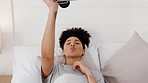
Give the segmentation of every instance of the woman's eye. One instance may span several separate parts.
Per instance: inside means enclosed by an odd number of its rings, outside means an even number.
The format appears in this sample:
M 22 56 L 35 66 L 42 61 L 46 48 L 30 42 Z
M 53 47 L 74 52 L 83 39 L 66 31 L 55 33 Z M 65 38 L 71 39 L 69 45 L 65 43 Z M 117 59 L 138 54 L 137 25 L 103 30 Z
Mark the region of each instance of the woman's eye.
M 76 42 L 75 44 L 81 44 L 77 42 Z
M 70 45 L 70 43 L 65 44 L 68 45 Z

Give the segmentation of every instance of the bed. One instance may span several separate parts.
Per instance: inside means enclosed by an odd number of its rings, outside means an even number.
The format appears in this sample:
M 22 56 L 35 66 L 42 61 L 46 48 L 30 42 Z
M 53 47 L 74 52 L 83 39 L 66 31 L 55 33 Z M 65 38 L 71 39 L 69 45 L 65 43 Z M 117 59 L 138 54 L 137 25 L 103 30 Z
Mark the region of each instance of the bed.
M 101 71 L 104 78 L 107 83 L 147 83 L 148 79 L 148 66 L 147 68 L 148 60 L 148 43 L 136 32 L 134 32 L 127 42 L 123 43 L 124 42 L 112 43 L 111 42 L 105 43 L 100 43 L 93 45 L 89 46 L 91 47 L 86 50 L 85 56 L 82 60 L 86 63 L 89 68 L 99 70 L 97 71 Z M 42 83 L 41 74 L 41 59 L 40 46 L 15 46 L 14 49 L 15 58 L 13 70 L 13 76 L 11 82 L 14 83 Z M 55 50 L 55 62 L 58 63 L 63 63 L 62 51 L 61 50 L 59 47 L 56 47 Z

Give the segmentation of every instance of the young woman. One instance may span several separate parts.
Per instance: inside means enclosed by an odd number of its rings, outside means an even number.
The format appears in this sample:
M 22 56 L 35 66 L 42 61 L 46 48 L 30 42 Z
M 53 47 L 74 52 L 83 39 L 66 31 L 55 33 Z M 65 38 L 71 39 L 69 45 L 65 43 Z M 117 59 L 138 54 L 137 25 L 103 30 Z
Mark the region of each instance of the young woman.
M 85 49 L 85 44 L 88 48 L 90 40 L 89 42 L 90 35 L 88 32 L 81 28 L 74 28 L 68 29 L 65 31 L 63 31 L 63 32 L 59 40 L 60 40 L 60 47 L 61 47 L 63 51 L 63 55 L 65 58 L 65 64 L 59 64 L 55 65 L 54 62 L 54 55 L 55 37 L 55 25 L 56 17 L 58 10 L 58 5 L 57 1 L 53 0 L 44 0 L 44 1 L 49 8 L 49 15 L 48 20 L 44 33 L 42 41 L 42 48 L 41 46 L 42 54 L 42 76 L 44 77 L 43 80 L 44 83 L 53 83 L 60 77 L 67 74 L 71 74 L 73 77 L 74 78 L 78 78 L 81 82 L 78 83 L 105 83 L 101 80 L 103 79 L 102 77 L 100 78 L 99 74 L 94 73 L 86 66 L 84 62 L 81 61 L 81 57 L 84 55 Z M 69 79 L 71 78 L 67 78 L 65 79 Z

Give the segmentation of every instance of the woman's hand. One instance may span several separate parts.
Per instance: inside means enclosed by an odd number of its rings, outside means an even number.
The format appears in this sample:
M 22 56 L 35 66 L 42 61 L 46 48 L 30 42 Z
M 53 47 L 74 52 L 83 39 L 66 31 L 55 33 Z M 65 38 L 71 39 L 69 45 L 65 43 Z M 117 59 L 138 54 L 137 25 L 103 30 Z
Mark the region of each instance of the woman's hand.
M 72 65 L 73 70 L 77 69 L 81 71 L 83 73 L 87 75 L 87 73 L 91 72 L 89 68 L 85 65 L 83 61 L 76 61 L 75 63 L 74 61 L 73 67 Z
M 83 61 L 76 61 L 75 63 L 74 61 L 73 67 L 72 65 L 73 70 L 78 69 L 79 70 L 87 76 L 88 82 L 89 83 L 97 83 L 97 82 L 89 68 L 85 65 Z
M 58 10 L 58 4 L 56 0 L 43 0 L 49 8 L 51 10 L 55 12 L 59 11 Z

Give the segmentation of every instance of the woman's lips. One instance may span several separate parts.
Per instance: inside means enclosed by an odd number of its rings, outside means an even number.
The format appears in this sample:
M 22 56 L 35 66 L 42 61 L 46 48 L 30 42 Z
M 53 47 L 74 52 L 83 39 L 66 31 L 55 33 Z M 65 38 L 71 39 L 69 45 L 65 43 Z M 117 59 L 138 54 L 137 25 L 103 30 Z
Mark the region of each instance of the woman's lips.
M 73 51 L 77 48 L 74 47 L 69 48 Z

